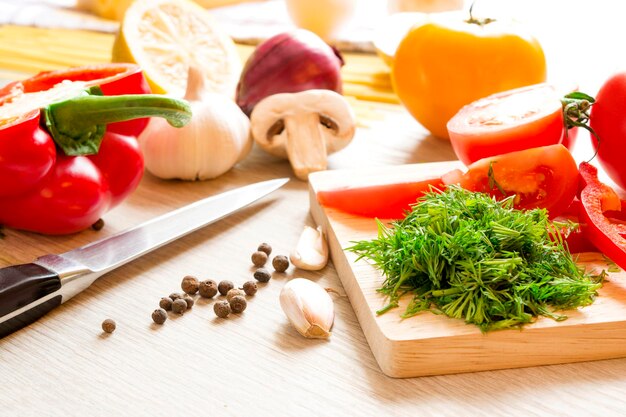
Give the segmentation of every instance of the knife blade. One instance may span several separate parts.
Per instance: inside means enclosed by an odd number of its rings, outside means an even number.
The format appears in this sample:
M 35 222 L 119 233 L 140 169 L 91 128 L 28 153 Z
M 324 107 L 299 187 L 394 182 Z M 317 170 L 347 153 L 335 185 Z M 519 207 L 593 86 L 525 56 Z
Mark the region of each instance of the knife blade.
M 252 184 L 209 197 L 165 214 L 129 229 L 59 255 L 51 254 L 42 256 L 30 263 L 5 267 L 0 269 L 0 338 L 5 336 L 33 322 L 88 287 L 100 276 L 172 241 L 225 217 L 276 190 L 289 181 L 287 177 Z

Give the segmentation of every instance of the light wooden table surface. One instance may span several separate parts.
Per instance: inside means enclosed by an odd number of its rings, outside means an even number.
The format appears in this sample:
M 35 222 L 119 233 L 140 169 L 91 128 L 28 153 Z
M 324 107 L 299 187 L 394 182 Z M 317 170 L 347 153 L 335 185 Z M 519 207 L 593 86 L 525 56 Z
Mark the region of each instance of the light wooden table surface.
M 330 341 L 306 340 L 290 327 L 280 308 L 277 297 L 282 286 L 290 277 L 303 276 L 342 292 L 341 283 L 332 264 L 315 273 L 289 269 L 285 275 L 276 274 L 251 300 L 244 314 L 223 320 L 215 319 L 211 302 L 199 301 L 191 311 L 160 326 L 153 325 L 149 316 L 161 297 L 178 290 L 181 278 L 188 274 L 241 284 L 252 277 L 251 253 L 262 240 L 271 243 L 275 254 L 289 254 L 305 224 L 313 225 L 308 206 L 307 184 L 293 179 L 287 185 L 255 205 L 139 259 L 104 276 L 88 289 L 26 329 L 0 340 L 0 415 L 5 416 L 321 416 L 421 416 L 492 415 L 609 416 L 626 414 L 626 359 L 532 368 L 396 380 L 385 376 L 377 366 L 347 298 L 335 296 L 336 320 Z M 104 216 L 106 227 L 99 232 L 89 230 L 67 237 L 49 237 L 9 230 L 0 242 L 0 266 L 29 261 L 43 254 L 66 251 L 209 195 L 260 180 L 293 175 L 287 163 L 255 150 L 244 162 L 217 180 L 196 183 L 163 181 L 146 174 L 138 190 L 124 204 Z M 355 104 L 362 125 L 352 145 L 331 158 L 330 168 L 358 167 L 438 161 L 455 159 L 449 144 L 431 137 L 397 105 L 359 102 Z M 581 83 L 594 88 L 625 59 L 609 48 L 625 35 L 617 24 L 605 29 L 602 18 L 617 22 L 614 13 L 602 14 L 580 2 L 557 2 L 584 8 L 580 11 L 539 17 L 540 22 L 552 22 L 553 38 L 545 36 L 552 76 L 565 75 L 567 59 L 577 41 L 587 48 L 604 44 L 601 38 L 616 31 L 605 49 L 586 50 L 601 62 L 576 64 Z M 0 27 L 0 67 L 3 75 L 26 71 L 37 59 L 29 57 L 28 40 L 21 39 L 19 51 L 11 51 L 6 39 L 17 39 L 18 28 Z M 119 328 L 111 335 L 103 335 L 99 326 L 106 317 L 116 319 Z M 354 57 L 348 64 L 365 59 L 365 67 L 382 69 L 376 57 Z M 598 30 L 587 35 L 580 26 L 583 16 L 593 20 Z M 554 39 L 558 31 L 569 29 L 568 40 L 558 43 Z M 109 38 L 91 49 L 105 51 Z M 65 63 L 58 54 L 49 56 L 61 66 Z M 46 31 L 41 38 L 53 43 Z

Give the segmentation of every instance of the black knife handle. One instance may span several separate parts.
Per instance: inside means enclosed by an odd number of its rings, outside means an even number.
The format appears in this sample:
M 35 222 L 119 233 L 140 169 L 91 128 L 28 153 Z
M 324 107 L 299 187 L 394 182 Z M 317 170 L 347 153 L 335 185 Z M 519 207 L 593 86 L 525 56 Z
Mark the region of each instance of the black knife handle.
M 42 266 L 32 263 L 12 266 L 0 269 L 0 320 L 6 315 L 56 291 L 61 288 L 61 282 L 59 276 L 54 272 Z M 58 295 L 8 320 L 0 322 L 0 338 L 33 322 L 60 304 L 62 297 Z

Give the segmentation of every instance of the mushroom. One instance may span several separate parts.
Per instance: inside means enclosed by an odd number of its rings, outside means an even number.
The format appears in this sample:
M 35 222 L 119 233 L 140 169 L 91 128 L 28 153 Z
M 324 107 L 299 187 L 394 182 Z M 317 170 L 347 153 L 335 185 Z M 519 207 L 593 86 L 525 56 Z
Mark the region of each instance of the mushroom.
M 350 143 L 354 135 L 356 126 L 353 112 L 346 100 L 339 94 L 330 90 L 307 90 L 295 93 L 282 93 L 269 96 L 258 103 L 254 108 L 251 115 L 251 130 L 254 138 L 261 148 L 273 155 L 284 158 L 288 158 L 296 176 L 302 180 L 307 180 L 309 173 L 327 169 L 327 155 L 342 149 Z

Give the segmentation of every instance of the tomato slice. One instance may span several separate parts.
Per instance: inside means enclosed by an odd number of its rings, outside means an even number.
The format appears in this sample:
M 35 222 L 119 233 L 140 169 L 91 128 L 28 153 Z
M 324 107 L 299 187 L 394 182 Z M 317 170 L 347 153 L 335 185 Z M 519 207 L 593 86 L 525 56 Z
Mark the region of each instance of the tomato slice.
M 568 208 L 576 195 L 578 186 L 578 171 L 576 163 L 570 152 L 561 144 L 535 148 L 482 159 L 470 165 L 465 173 L 454 171 L 445 175 L 443 179 L 446 184 L 456 183 L 465 189 L 487 193 L 499 199 L 510 196 L 515 194 L 515 207 L 519 209 L 547 208 L 551 219 L 557 216 Z
M 484 158 L 532 148 L 546 146 L 561 143 L 565 136 L 560 91 L 554 86 L 547 84 L 539 84 L 498 93 L 476 101 L 464 107 L 448 122 L 447 126 L 452 146 L 458 158 L 467 165 Z
M 441 178 L 437 177 L 415 182 L 384 184 L 359 187 L 351 187 L 317 191 L 317 199 L 324 206 L 337 209 L 350 214 L 374 218 L 391 219 L 401 219 L 416 201 L 427 192 L 438 189 L 443 189 L 444 184 Z

